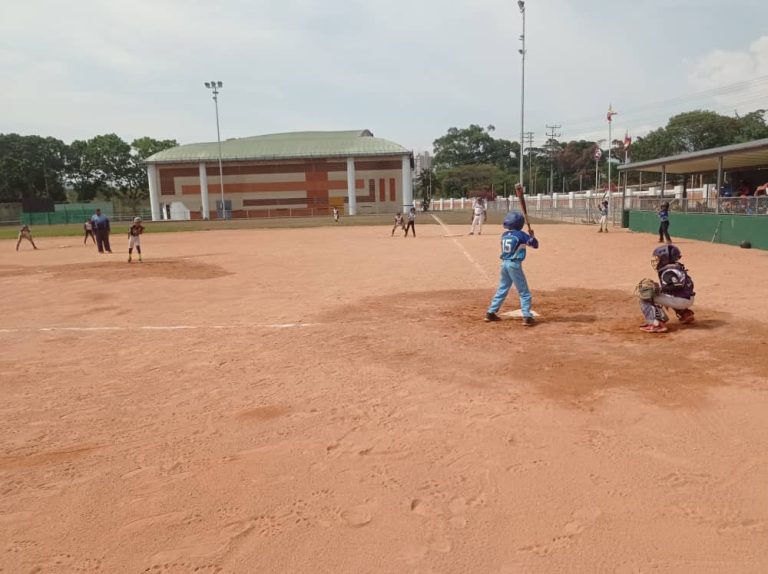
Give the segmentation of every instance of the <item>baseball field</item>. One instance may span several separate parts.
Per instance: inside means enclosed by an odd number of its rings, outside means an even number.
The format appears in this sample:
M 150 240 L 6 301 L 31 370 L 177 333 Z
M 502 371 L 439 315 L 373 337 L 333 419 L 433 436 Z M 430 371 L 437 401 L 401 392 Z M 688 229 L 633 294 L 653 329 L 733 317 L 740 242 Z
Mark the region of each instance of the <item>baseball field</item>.
M 644 334 L 633 286 L 648 276 L 655 237 L 621 230 L 597 235 L 595 227 L 537 224 L 540 250 L 530 250 L 525 266 L 539 322 L 527 329 L 516 319 L 484 324 L 483 317 L 497 284 L 500 226 L 485 226 L 483 236 L 467 236 L 467 223 L 417 225 L 417 238 L 390 237 L 391 225 L 148 233 L 143 236 L 144 263 L 128 265 L 125 234 L 113 235 L 113 255 L 99 255 L 79 237 L 40 237 L 37 251 L 8 239 L 0 242 L 0 573 L 550 573 L 762 573 L 768 571 L 768 252 L 685 240 L 677 242 L 696 285 L 696 325 L 672 325 L 668 334 Z M 513 290 L 501 312 L 519 307 Z

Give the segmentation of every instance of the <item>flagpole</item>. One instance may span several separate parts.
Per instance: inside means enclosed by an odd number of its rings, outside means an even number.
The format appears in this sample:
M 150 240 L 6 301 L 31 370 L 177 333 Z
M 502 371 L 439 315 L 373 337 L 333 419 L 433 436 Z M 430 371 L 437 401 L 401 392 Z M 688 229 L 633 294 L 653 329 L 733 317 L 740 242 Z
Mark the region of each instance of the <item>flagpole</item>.
M 613 118 L 609 117 L 608 150 L 608 174 L 607 172 L 608 185 L 609 209 L 610 207 L 611 176 L 611 166 L 612 128 L 612 119 Z
M 607 186 L 608 208 L 608 216 L 610 220 L 613 216 L 611 189 L 611 158 L 612 136 L 612 117 L 614 113 L 612 109 L 612 105 L 609 104 L 609 109 L 607 117 L 609 125 L 608 128 L 608 156 L 607 160 L 608 164 L 607 179 L 608 179 Z

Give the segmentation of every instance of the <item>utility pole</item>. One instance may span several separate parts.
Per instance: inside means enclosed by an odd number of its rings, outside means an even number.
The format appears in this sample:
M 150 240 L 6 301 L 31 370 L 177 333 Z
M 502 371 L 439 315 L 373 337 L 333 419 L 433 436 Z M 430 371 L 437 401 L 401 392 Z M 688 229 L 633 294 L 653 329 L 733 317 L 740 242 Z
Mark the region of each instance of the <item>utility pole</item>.
M 528 183 L 529 187 L 533 185 L 532 174 L 532 165 L 531 156 L 534 132 L 525 132 L 525 141 L 527 146 L 528 154 L 528 168 L 529 174 Z M 528 193 L 531 193 L 530 189 Z
M 550 195 L 553 194 L 553 188 L 554 190 L 553 182 L 554 150 L 555 152 L 554 140 L 562 134 L 556 130 L 561 129 L 562 125 L 546 125 L 546 127 L 549 131 L 547 134 L 550 159 L 550 168 L 549 191 Z

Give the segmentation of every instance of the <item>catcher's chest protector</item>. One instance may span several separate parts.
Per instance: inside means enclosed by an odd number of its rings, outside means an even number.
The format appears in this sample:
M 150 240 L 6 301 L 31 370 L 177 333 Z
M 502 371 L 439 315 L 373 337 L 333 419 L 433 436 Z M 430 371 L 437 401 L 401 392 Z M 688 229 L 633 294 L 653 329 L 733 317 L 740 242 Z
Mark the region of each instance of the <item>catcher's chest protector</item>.
M 661 284 L 663 290 L 676 290 L 684 288 L 693 289 L 693 281 L 687 273 L 685 267 L 679 263 L 674 263 L 663 267 L 659 269 L 658 273 Z

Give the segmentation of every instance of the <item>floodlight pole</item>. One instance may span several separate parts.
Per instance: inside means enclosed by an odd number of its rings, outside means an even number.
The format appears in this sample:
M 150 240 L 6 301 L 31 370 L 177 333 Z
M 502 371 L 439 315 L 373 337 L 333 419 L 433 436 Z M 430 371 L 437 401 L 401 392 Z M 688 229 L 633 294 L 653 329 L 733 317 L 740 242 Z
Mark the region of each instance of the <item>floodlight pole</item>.
M 524 178 L 524 121 L 525 81 L 525 59 L 526 55 L 525 40 L 525 25 L 526 23 L 525 4 L 524 0 L 518 0 L 518 6 L 522 15 L 522 33 L 520 37 L 522 46 L 519 51 L 522 60 L 521 75 L 521 114 L 519 168 L 519 181 L 523 186 Z
M 215 103 L 218 150 L 218 158 L 220 178 L 220 189 L 222 213 L 222 219 L 226 219 L 226 212 L 224 196 L 224 190 L 223 179 L 224 177 L 222 163 L 222 156 L 220 132 L 220 127 L 218 105 L 218 100 L 219 88 L 223 88 L 223 83 L 220 81 L 214 81 L 210 82 L 205 82 L 206 87 L 212 90 L 212 98 Z

